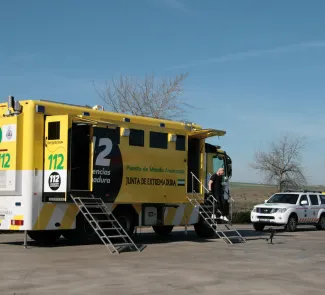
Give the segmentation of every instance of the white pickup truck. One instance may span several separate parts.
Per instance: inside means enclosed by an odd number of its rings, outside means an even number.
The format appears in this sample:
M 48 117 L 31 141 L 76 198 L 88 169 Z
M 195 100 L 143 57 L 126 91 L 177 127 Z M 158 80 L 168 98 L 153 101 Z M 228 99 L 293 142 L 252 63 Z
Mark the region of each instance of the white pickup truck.
M 264 227 L 269 225 L 274 226 L 285 226 L 286 230 L 291 232 L 295 231 L 298 225 L 313 225 L 320 230 L 325 230 L 325 196 L 322 192 L 304 191 L 293 191 L 289 192 L 280 192 L 273 195 L 263 204 L 255 205 L 251 213 L 251 221 L 255 230 L 258 231 L 262 231 Z

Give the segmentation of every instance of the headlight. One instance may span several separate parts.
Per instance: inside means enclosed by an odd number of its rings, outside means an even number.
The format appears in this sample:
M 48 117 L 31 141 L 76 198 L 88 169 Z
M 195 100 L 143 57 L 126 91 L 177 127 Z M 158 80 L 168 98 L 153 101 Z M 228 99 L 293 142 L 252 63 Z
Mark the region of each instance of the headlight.
M 271 213 L 276 213 L 276 212 L 280 213 L 284 213 L 287 209 L 288 208 L 275 208 L 271 210 Z
M 279 209 L 278 210 L 279 213 L 283 213 L 288 209 L 286 208 L 281 208 Z

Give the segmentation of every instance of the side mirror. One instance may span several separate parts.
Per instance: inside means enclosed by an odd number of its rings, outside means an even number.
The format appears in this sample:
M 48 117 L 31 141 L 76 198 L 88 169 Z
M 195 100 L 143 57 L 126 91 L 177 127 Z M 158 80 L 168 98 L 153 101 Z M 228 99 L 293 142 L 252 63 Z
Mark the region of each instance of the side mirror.
M 267 203 L 268 200 L 264 200 L 264 203 Z
M 308 204 L 307 200 L 303 200 L 299 203 L 302 205 L 307 205 Z

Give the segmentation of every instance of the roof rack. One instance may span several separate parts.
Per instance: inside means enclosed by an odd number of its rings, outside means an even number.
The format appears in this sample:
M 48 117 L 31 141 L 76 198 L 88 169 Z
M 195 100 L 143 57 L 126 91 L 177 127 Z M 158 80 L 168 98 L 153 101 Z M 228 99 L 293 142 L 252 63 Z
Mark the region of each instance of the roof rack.
M 311 193 L 322 193 L 322 191 L 307 190 L 303 190 L 295 189 L 297 190 L 289 189 L 287 190 L 282 191 L 285 192 L 296 192 Z

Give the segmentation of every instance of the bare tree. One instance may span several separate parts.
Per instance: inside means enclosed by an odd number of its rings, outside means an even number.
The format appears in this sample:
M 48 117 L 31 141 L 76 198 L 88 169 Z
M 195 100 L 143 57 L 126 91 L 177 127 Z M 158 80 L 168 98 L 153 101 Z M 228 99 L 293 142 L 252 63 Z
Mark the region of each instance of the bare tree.
M 187 78 L 188 73 L 178 75 L 174 78 L 162 78 L 161 81 L 157 82 L 153 74 L 150 76 L 146 75 L 143 79 L 136 78 L 136 79 L 121 75 L 119 79 L 116 82 L 113 77 L 111 83 L 106 82 L 104 90 L 100 91 L 96 90 L 99 96 L 108 106 L 111 110 L 116 112 L 165 119 L 170 119 L 182 116 L 185 111 L 185 106 L 190 107 L 191 106 L 179 98 L 183 91 L 181 84 Z
M 301 157 L 301 151 L 305 146 L 305 138 L 301 137 L 294 138 L 288 135 L 286 135 L 276 143 L 272 142 L 270 152 L 256 152 L 254 161 L 251 165 L 251 167 L 257 170 L 266 176 L 266 181 L 277 185 L 279 191 L 283 191 L 285 189 L 295 189 L 300 188 L 307 183 L 300 161 Z

